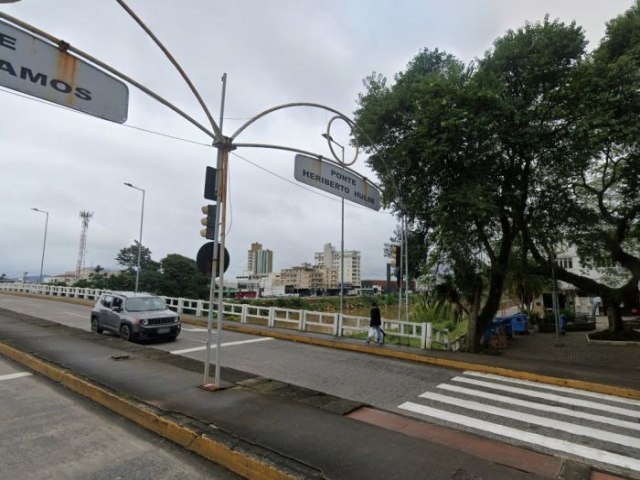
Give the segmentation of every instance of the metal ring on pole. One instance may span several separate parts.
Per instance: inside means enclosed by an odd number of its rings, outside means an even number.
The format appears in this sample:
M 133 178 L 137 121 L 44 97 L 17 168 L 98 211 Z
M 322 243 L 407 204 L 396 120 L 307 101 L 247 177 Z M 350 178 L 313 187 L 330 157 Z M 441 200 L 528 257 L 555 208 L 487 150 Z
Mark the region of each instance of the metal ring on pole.
M 353 165 L 356 161 L 358 157 L 359 151 L 359 144 L 356 137 L 353 134 L 353 128 L 351 124 L 348 119 L 341 115 L 336 115 L 331 118 L 327 125 L 326 139 L 330 150 L 335 159 L 343 166 L 349 166 Z M 349 126 L 352 137 L 353 136 L 355 144 L 355 153 L 354 157 L 352 161 L 348 163 L 344 162 L 344 155 L 340 159 L 337 155 L 334 149 L 332 144 L 330 131 L 332 123 L 338 119 L 343 121 Z

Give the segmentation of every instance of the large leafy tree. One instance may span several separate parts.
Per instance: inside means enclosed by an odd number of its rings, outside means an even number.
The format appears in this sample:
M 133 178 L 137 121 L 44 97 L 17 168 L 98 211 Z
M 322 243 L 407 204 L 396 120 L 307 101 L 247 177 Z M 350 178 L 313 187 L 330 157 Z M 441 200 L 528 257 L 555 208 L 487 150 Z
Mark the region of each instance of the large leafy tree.
M 477 66 L 465 67 L 450 55 L 437 51 L 424 50 L 410 63 L 406 71 L 395 76 L 394 86 L 387 86 L 385 78 L 374 74 L 365 81 L 366 92 L 360 96 L 356 119 L 361 134 L 359 140 L 371 153 L 370 162 L 384 183 L 386 200 L 428 232 L 435 252 L 451 263 L 452 270 L 461 271 L 465 263 L 475 264 L 473 296 L 479 309 L 478 292 L 484 284 L 479 280 L 485 263 L 487 267 L 485 301 L 472 324 L 470 348 L 477 351 L 483 332 L 499 309 L 513 245 L 533 211 L 558 194 L 552 179 L 571 169 L 567 161 L 569 126 L 563 111 L 564 88 L 568 84 L 572 68 L 584 52 L 585 43 L 580 27 L 546 20 L 503 35 Z
M 622 331 L 621 305 L 637 305 L 640 276 L 640 148 L 638 141 L 640 134 L 640 5 L 637 1 L 632 8 L 609 23 L 605 38 L 596 50 L 576 67 L 566 103 L 570 106 L 572 120 L 572 152 L 574 169 L 568 172 L 564 182 L 566 187 L 561 204 L 564 208 L 559 212 L 558 202 L 547 205 L 548 218 L 561 219 L 566 228 L 560 233 L 567 243 L 575 245 L 582 262 L 587 267 L 613 266 L 615 275 L 598 281 L 558 268 L 558 277 L 586 291 L 602 297 L 608 312 L 610 329 L 617 332 Z M 550 267 L 544 245 L 532 239 L 530 247 L 542 270 L 548 273 Z M 538 216 L 530 226 L 558 230 Z
M 138 241 L 134 241 L 134 244 L 128 247 L 122 248 L 118 253 L 115 259 L 122 266 L 130 273 L 135 275 L 138 259 L 139 245 L 140 245 Z M 141 271 L 150 270 L 158 270 L 160 266 L 158 262 L 153 261 L 151 257 L 151 252 L 149 248 L 143 245 L 142 244 L 140 252 L 140 265 Z

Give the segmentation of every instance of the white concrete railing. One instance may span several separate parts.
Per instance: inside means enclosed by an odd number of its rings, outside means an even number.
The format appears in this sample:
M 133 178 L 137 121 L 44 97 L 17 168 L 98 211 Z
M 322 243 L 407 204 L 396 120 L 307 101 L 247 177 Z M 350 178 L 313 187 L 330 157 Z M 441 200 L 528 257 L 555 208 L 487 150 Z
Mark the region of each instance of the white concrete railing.
M 223 314 L 238 317 L 240 323 L 260 325 L 272 328 L 292 329 L 338 336 L 351 336 L 367 332 L 369 325 L 369 317 L 344 315 L 341 328 L 339 324 L 339 314 L 243 304 L 224 302 L 223 307 Z M 418 340 L 421 349 L 431 349 L 436 345 L 447 350 L 459 350 L 460 341 L 450 342 L 449 331 L 432 329 L 432 323 L 416 323 L 382 318 L 383 328 L 387 335 L 408 341 Z M 95 301 L 103 293 L 110 290 L 34 284 L 12 283 L 0 283 L 0 292 L 37 294 L 47 296 L 74 298 Z M 162 296 L 169 307 L 178 313 L 202 317 L 207 317 L 210 301 L 167 297 Z M 217 311 L 216 304 L 213 311 Z

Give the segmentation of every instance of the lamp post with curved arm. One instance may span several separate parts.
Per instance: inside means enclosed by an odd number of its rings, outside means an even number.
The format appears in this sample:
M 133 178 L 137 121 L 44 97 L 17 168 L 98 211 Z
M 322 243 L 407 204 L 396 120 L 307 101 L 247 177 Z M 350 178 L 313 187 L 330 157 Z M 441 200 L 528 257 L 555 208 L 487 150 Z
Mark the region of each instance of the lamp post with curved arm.
M 49 212 L 36 208 L 32 208 L 32 210 L 38 212 L 46 214 L 45 224 L 44 237 L 42 252 L 41 264 L 40 271 L 40 284 L 44 283 L 43 282 L 43 266 L 44 262 L 46 245 L 47 235 L 48 224 Z
M 145 190 L 136 186 L 132 185 L 131 183 L 125 182 L 124 185 L 142 192 L 142 203 L 141 207 L 140 228 L 138 247 L 137 264 L 136 270 L 135 289 L 135 293 L 138 293 L 139 285 L 140 263 L 141 259 L 142 241 L 143 224 L 144 214 L 145 194 Z
M 341 245 L 340 268 L 340 302 L 339 307 L 340 309 L 338 323 L 338 332 L 341 332 L 343 322 L 344 300 L 344 197 L 341 195 Z M 327 133 L 323 133 L 322 135 L 329 143 L 333 143 L 341 149 L 341 162 L 344 166 L 344 157 L 345 147 L 333 139 L 331 135 Z

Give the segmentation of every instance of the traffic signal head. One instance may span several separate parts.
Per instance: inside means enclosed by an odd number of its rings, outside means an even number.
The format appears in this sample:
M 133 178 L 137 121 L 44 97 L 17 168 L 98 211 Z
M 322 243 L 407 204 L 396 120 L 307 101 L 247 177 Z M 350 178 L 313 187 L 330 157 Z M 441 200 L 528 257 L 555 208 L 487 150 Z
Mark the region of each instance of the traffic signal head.
M 206 238 L 211 240 L 215 239 L 216 212 L 216 205 L 206 205 L 201 208 L 202 213 L 207 216 L 201 219 L 201 224 L 206 227 L 200 231 L 200 235 Z

